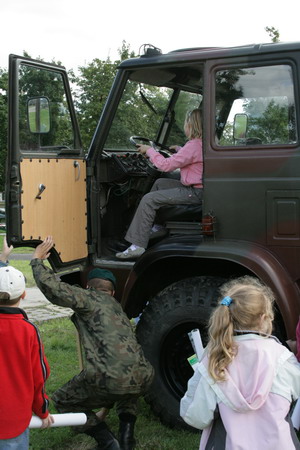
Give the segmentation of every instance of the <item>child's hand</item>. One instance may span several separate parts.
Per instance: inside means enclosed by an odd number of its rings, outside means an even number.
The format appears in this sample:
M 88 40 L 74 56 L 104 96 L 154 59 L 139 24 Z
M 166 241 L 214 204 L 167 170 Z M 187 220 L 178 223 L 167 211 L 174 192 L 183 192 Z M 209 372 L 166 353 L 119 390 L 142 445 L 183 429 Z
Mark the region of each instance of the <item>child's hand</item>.
M 104 408 L 104 407 L 100 409 L 96 414 L 97 417 L 99 421 L 104 421 L 110 410 L 108 408 Z
M 52 236 L 47 236 L 43 242 L 37 246 L 33 254 L 32 259 L 46 259 L 49 257 L 51 248 L 52 248 L 54 244 Z
M 138 145 L 137 149 L 140 154 L 146 154 L 147 150 L 152 147 L 148 146 L 150 145 Z
M 44 429 L 42 428 L 47 428 L 52 427 L 50 426 L 54 423 L 54 419 L 53 416 L 49 414 L 47 417 L 48 418 L 42 419 L 42 423 L 41 428 Z
M 5 235 L 3 242 L 3 246 L 2 253 L 0 255 L 0 260 L 4 262 L 6 262 L 9 256 L 13 249 L 13 246 L 8 247 L 6 237 Z

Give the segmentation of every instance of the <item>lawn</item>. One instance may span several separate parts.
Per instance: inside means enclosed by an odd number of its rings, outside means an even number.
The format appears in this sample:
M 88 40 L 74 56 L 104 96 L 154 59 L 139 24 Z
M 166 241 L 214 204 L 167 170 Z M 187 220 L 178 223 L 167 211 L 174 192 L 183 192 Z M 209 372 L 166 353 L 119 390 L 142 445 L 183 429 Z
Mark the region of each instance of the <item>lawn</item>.
M 79 372 L 78 360 L 74 326 L 68 318 L 55 319 L 39 324 L 40 329 L 45 348 L 45 352 L 51 368 L 51 374 L 46 386 L 46 389 L 49 396 L 60 386 L 72 377 Z M 151 410 L 144 400 L 140 399 L 138 419 L 136 425 L 137 450 L 196 450 L 199 446 L 199 434 L 186 431 L 173 430 L 162 425 L 160 421 L 153 415 Z M 75 435 L 70 427 L 62 427 L 45 430 L 32 429 L 30 433 L 30 448 L 34 450 L 56 449 L 57 450 L 90 450 L 96 447 L 94 440 L 85 434 Z M 114 411 L 111 411 L 107 419 L 109 425 L 113 432 L 117 433 L 118 423 L 118 419 Z M 55 413 L 53 405 L 50 405 L 50 411 Z
M 35 282 L 33 278 L 32 272 L 30 264 L 30 260 L 22 260 L 10 259 L 9 264 L 22 272 L 26 278 L 26 286 L 28 287 L 32 287 L 36 286 Z M 18 254 L 32 254 L 34 250 L 33 248 L 25 247 L 20 247 L 18 248 L 14 248 L 11 255 Z M 3 244 L 4 234 L 0 234 L 0 249 L 2 249 Z M 45 262 L 46 266 L 48 263 L 46 260 Z

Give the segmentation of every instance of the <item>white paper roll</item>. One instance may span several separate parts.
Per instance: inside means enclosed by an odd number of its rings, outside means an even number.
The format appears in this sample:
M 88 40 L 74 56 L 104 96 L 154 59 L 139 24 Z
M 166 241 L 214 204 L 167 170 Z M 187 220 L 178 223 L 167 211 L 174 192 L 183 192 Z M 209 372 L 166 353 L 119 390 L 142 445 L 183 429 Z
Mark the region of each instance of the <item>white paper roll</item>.
M 295 406 L 292 414 L 291 419 L 293 426 L 296 430 L 299 430 L 300 426 L 300 399 L 298 399 Z
M 191 332 L 191 334 L 194 344 L 197 357 L 199 361 L 201 360 L 203 352 L 204 351 L 200 333 L 199 329 L 193 329 Z
M 87 422 L 87 418 L 86 414 L 82 413 L 66 413 L 64 414 L 52 414 L 53 419 L 54 417 L 54 423 L 50 426 L 53 427 L 72 426 L 83 425 Z M 42 424 L 42 420 L 38 417 L 33 415 L 29 425 L 29 428 L 40 428 Z

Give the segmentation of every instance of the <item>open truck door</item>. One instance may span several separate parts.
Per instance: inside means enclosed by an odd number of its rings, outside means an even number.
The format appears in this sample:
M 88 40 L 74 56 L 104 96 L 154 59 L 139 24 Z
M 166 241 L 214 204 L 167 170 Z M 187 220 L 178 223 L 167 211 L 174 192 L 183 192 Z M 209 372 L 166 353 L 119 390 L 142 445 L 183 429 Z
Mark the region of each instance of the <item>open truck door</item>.
M 9 107 L 8 154 L 6 172 L 6 218 L 8 243 L 17 246 L 34 246 L 48 235 L 53 235 L 56 252 L 51 262 L 55 269 L 77 265 L 87 257 L 86 163 L 81 144 L 80 136 L 73 105 L 66 70 L 62 67 L 10 54 L 9 61 Z

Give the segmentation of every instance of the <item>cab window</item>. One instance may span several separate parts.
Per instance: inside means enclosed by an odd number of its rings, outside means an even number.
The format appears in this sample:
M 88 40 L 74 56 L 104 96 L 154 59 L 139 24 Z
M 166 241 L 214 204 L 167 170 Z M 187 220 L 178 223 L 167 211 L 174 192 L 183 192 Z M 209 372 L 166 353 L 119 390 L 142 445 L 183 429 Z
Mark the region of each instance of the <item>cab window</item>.
M 217 71 L 215 79 L 216 87 L 215 133 L 216 143 L 220 146 L 248 146 L 293 144 L 297 141 L 296 131 L 295 108 L 292 67 L 288 65 L 276 65 L 263 67 L 237 68 Z
M 21 151 L 53 152 L 62 149 L 74 149 L 74 137 L 73 128 L 62 76 L 60 73 L 50 70 L 45 70 L 21 63 L 19 70 L 19 146 Z

